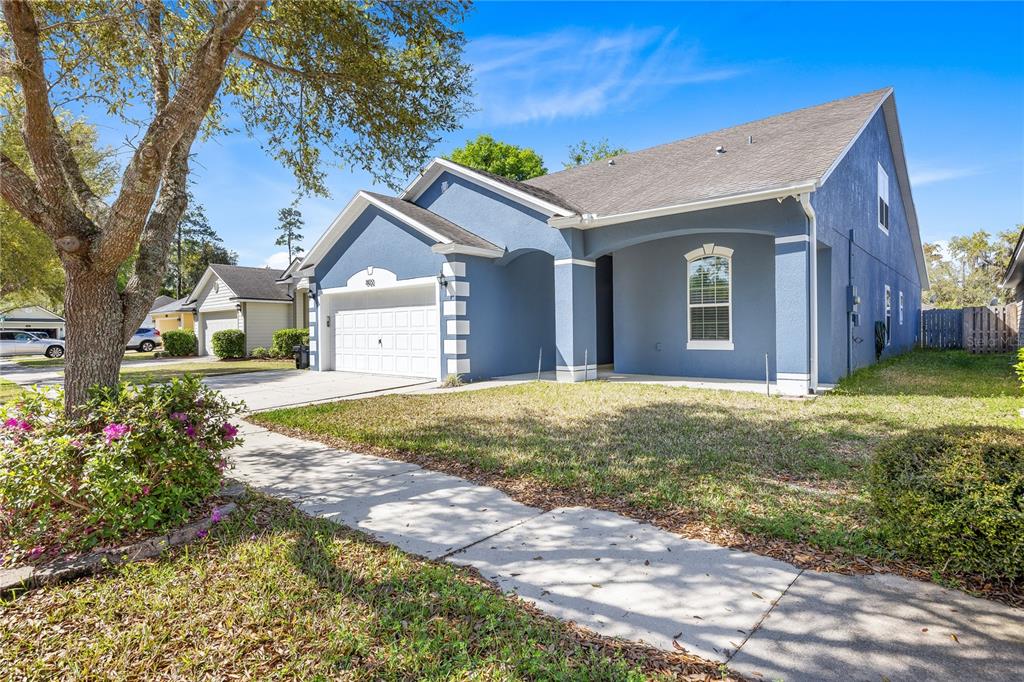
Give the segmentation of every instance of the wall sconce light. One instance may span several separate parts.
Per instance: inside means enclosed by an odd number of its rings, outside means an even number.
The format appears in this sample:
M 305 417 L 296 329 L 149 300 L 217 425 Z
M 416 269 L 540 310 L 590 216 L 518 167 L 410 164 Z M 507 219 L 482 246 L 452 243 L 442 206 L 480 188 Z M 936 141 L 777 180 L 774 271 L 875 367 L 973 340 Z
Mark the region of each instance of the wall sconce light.
M 443 289 L 447 289 L 448 281 L 443 273 L 439 273 L 437 276 L 438 283 Z
M 236 311 L 240 313 L 242 310 L 242 304 L 240 303 L 236 303 Z

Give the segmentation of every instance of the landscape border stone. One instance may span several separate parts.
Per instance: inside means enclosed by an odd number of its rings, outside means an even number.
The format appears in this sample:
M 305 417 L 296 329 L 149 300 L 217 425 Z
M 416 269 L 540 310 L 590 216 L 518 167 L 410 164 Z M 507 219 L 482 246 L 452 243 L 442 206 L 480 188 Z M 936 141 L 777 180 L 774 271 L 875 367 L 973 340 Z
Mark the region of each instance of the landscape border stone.
M 165 534 L 121 547 L 103 549 L 70 559 L 58 560 L 38 567 L 22 566 L 0 570 L 0 594 L 6 597 L 47 585 L 62 583 L 110 569 L 119 565 L 157 557 L 168 549 L 192 542 L 206 534 L 215 522 L 209 516 Z M 232 479 L 226 479 L 218 498 L 240 500 L 248 493 L 244 484 Z M 234 501 L 214 507 L 222 520 L 238 507 Z

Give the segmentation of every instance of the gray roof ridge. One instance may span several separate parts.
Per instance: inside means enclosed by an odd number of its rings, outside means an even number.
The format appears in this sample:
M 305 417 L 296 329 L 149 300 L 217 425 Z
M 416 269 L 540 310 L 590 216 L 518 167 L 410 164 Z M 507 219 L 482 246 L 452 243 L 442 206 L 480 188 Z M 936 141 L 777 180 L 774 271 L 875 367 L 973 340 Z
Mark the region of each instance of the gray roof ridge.
M 767 122 L 811 110 L 838 104 L 852 100 L 877 94 L 880 102 L 883 96 L 888 94 L 894 89 L 890 86 L 881 88 L 787 111 L 733 125 L 723 128 L 706 131 L 667 142 L 657 144 L 634 151 L 624 153 L 611 158 L 618 158 L 635 157 L 670 146 L 712 135 L 723 135 L 741 128 Z M 606 164 L 609 159 L 601 159 L 590 163 L 563 169 L 527 180 L 522 182 L 528 183 L 557 176 L 567 176 L 583 170 L 598 164 Z

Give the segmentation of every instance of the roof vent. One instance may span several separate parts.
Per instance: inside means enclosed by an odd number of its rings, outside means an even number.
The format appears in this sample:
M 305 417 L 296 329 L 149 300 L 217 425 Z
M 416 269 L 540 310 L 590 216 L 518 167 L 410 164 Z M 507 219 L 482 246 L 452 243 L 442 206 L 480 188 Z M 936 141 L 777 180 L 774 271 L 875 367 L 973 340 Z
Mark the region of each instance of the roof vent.
M 726 152 L 723 146 L 717 146 L 715 150 L 716 154 L 718 155 L 722 155 Z
M 752 135 L 748 135 L 748 144 L 753 144 L 753 137 Z
M 614 158 L 610 158 L 609 160 L 608 158 L 608 165 L 611 166 L 615 165 L 615 161 Z

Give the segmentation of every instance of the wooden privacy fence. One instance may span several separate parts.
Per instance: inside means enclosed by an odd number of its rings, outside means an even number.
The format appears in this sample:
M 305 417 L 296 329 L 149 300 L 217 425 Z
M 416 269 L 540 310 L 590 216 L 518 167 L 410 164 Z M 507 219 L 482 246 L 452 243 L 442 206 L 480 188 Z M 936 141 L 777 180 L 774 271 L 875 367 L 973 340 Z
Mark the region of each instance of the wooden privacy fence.
M 958 349 L 963 347 L 963 309 L 932 309 L 923 311 L 922 316 L 922 345 L 927 348 L 952 349 Z
M 963 326 L 964 348 L 970 352 L 979 353 L 996 353 L 1011 352 L 1017 348 L 1019 339 L 1018 334 L 1019 315 L 1017 302 L 999 306 L 975 307 L 965 308 Z
M 927 310 L 922 313 L 922 346 L 929 348 L 962 348 L 974 353 L 996 353 L 1011 352 L 1018 347 L 1020 311 L 1018 302 L 1003 305 L 970 307 L 959 310 Z

